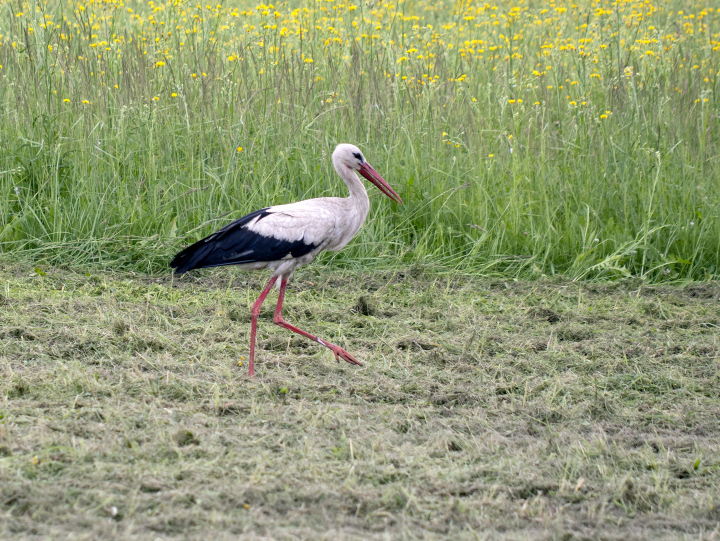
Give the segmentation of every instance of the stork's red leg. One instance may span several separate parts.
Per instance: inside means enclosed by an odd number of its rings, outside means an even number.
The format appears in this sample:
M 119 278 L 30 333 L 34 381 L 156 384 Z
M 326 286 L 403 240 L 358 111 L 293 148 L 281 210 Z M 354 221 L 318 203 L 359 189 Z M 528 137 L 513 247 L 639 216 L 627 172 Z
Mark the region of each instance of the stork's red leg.
M 257 321 L 259 316 L 261 306 L 278 278 L 276 277 L 272 277 L 263 291 L 253 305 L 251 311 L 251 329 L 250 348 L 249 371 L 249 376 L 254 376 L 254 364 L 256 340 Z
M 356 360 L 352 355 L 342 348 L 338 346 L 322 340 L 315 336 L 286 322 L 281 315 L 285 291 L 287 283 L 287 277 L 283 276 L 281 282 L 278 301 L 273 319 L 274 323 L 291 331 L 301 335 L 326 347 L 333 352 L 337 361 L 342 359 L 351 364 L 362 366 L 362 363 Z

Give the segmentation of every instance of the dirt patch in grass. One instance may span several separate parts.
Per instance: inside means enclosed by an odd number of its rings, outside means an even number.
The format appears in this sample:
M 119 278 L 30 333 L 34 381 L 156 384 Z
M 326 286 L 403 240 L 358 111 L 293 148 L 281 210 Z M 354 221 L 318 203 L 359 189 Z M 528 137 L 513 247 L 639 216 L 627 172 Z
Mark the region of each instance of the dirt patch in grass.
M 394 537 L 473 539 L 563 538 L 646 539 L 651 537 L 716 539 L 720 517 L 720 304 L 720 286 L 714 283 L 677 287 L 645 287 L 638 283 L 586 284 L 559 282 L 520 283 L 413 272 L 350 274 L 307 268 L 291 282 L 285 306 L 288 320 L 348 349 L 366 364 L 362 369 L 335 362 L 330 353 L 272 324 L 274 293 L 261 313 L 257 378 L 246 377 L 250 311 L 264 277 L 223 270 L 175 280 L 129 275 L 94 275 L 49 269 L 41 276 L 30 267 L 0 267 L 0 518 L 0 537 L 154 537 L 275 538 L 382 539 Z

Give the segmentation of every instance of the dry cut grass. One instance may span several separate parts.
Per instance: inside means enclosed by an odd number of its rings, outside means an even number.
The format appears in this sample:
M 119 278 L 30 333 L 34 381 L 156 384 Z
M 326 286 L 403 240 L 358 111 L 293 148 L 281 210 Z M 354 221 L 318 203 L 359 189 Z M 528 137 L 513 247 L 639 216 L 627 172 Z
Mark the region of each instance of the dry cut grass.
M 260 277 L 223 270 L 175 281 L 131 274 L 99 275 L 12 265 L 0 268 L 0 532 L 3 538 L 190 538 L 463 539 L 718 539 L 720 517 L 719 284 L 651 288 L 634 281 L 605 284 L 554 282 L 527 283 L 438 274 L 417 268 L 404 271 L 341 273 L 309 268 L 296 276 L 287 299 L 287 319 L 342 345 L 367 363 L 362 369 L 336 364 L 329 353 L 271 324 L 272 297 L 261 317 L 258 377 L 250 380 L 237 362 L 248 354 L 249 306 L 261 287 Z

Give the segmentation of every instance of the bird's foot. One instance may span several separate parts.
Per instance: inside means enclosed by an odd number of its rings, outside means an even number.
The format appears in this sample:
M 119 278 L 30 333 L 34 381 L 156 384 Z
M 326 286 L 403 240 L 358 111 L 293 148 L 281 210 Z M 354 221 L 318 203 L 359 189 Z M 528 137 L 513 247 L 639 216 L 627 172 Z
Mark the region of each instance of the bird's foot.
M 322 344 L 324 345 L 334 353 L 336 361 L 340 361 L 341 359 L 351 364 L 359 366 L 363 366 L 361 362 L 356 359 L 348 352 L 342 348 L 336 345 L 323 341 Z

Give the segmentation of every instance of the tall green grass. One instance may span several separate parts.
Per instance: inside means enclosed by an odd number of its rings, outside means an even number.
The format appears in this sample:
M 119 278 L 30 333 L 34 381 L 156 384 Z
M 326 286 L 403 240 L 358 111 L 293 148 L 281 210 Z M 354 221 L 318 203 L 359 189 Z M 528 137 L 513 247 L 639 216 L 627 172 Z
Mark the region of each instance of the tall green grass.
M 333 259 L 333 265 L 433 263 L 473 272 L 491 272 L 529 277 L 561 273 L 576 278 L 638 275 L 650 280 L 714 278 L 720 274 L 718 107 L 715 77 L 719 57 L 711 31 L 683 35 L 655 61 L 619 44 L 656 25 L 659 35 L 676 31 L 672 7 L 693 8 L 692 2 L 675 2 L 638 25 L 625 24 L 627 13 L 595 18 L 589 5 L 557 15 L 555 22 L 533 33 L 530 13 L 539 18 L 539 7 L 488 33 L 504 53 L 483 57 L 457 54 L 471 31 L 440 30 L 445 21 L 463 21 L 459 4 L 404 4 L 404 15 L 382 30 L 383 38 L 424 45 L 425 61 L 399 61 L 397 50 L 374 39 L 349 39 L 341 45 L 324 45 L 325 29 L 313 2 L 302 42 L 283 37 L 276 27 L 219 40 L 222 17 L 207 10 L 197 35 L 181 46 L 183 32 L 165 36 L 188 6 L 166 6 L 167 27 L 149 25 L 140 32 L 126 9 L 99 4 L 81 11 L 58 3 L 30 5 L 21 17 L 15 4 L 2 4 L 0 15 L 0 251 L 54 265 L 112 266 L 162 273 L 174 251 L 253 209 L 311 197 L 346 194 L 329 161 L 335 143 L 354 142 L 406 202 L 399 207 L 371 189 L 373 208 L 360 237 Z M 610 45 L 596 51 L 596 59 L 568 51 L 540 49 L 561 30 L 579 37 L 584 21 Z M 514 31 L 521 38 L 506 41 L 498 35 Z M 129 4 L 146 16 L 153 11 L 141 4 Z M 59 22 L 53 29 L 40 27 L 47 18 Z M 509 2 L 492 13 L 510 14 Z M 425 17 L 419 22 L 408 17 L 415 12 Z M 295 5 L 274 7 L 285 14 Z M 371 4 L 358 7 L 370 17 Z

